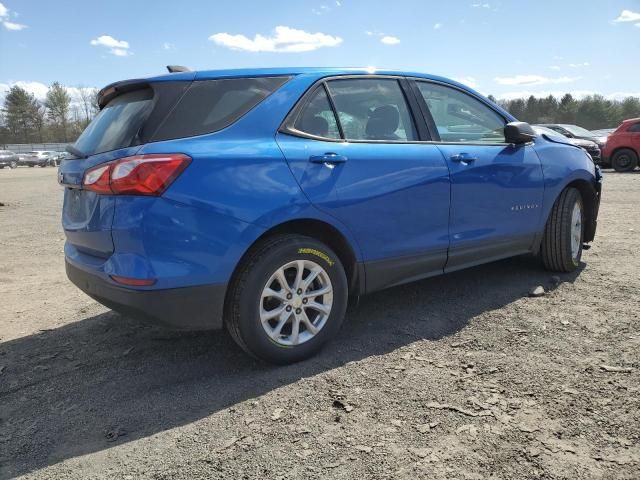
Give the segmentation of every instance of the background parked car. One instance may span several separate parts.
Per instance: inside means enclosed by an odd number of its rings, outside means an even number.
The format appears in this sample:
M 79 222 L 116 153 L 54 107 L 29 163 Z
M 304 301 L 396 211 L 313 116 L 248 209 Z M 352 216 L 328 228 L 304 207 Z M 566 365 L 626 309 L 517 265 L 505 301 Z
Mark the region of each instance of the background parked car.
M 0 150 L 0 169 L 7 167 L 14 169 L 18 166 L 18 158 L 17 154 L 11 151 L 5 150 Z
M 26 157 L 21 161 L 19 163 L 26 166 L 33 167 L 37 166 L 44 167 L 51 165 L 53 161 L 52 158 L 56 152 L 50 151 L 34 151 L 30 152 L 27 152 Z
M 616 129 L 617 128 L 609 128 L 605 129 L 592 130 L 590 131 L 598 137 L 605 138 L 612 134 Z
M 608 138 L 603 154 L 603 159 L 606 164 L 612 166 L 617 172 L 625 172 L 634 170 L 639 165 L 640 149 L 640 118 L 625 120 Z
M 588 140 L 596 143 L 602 151 L 606 142 L 602 137 L 580 126 L 568 124 L 539 124 L 541 126 L 549 128 L 569 138 L 572 138 Z
M 62 160 L 66 159 L 70 155 L 66 152 L 53 152 L 52 157 L 51 155 L 52 166 L 59 166 Z
M 601 149 L 597 143 L 593 141 L 572 137 L 574 138 L 568 137 L 557 131 L 542 125 L 534 125 L 534 130 L 539 134 L 545 134 L 553 136 L 559 136 L 570 143 L 586 150 L 591 156 L 595 163 L 600 164 L 602 155 L 601 153 Z

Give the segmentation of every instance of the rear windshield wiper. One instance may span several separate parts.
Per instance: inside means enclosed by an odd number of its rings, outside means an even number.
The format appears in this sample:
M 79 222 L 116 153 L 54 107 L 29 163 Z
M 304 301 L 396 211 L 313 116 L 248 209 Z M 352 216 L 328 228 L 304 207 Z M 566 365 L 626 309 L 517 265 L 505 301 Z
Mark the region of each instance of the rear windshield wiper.
M 85 154 L 73 146 L 71 145 L 67 145 L 65 149 L 65 150 L 73 155 L 79 159 L 85 159 L 89 156 Z

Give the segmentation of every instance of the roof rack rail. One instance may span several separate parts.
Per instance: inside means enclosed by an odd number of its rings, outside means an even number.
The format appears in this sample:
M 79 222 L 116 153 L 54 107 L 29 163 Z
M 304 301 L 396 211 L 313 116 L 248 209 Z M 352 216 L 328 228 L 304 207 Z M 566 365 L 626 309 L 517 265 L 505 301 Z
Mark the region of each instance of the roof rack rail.
M 177 65 L 167 65 L 166 67 L 169 72 L 170 73 L 183 72 L 187 72 L 191 71 L 188 67 Z

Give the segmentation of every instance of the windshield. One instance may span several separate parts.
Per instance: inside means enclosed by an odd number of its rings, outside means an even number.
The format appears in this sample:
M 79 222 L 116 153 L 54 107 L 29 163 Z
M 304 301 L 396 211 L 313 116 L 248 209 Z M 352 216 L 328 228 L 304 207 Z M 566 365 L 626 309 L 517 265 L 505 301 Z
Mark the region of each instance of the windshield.
M 574 135 L 584 137 L 593 137 L 594 135 L 593 133 L 581 127 L 573 125 L 560 125 Z
M 567 141 L 567 137 L 547 127 L 533 126 L 534 131 L 538 134 L 541 135 L 543 134 L 549 136 L 549 137 L 558 139 L 566 142 Z

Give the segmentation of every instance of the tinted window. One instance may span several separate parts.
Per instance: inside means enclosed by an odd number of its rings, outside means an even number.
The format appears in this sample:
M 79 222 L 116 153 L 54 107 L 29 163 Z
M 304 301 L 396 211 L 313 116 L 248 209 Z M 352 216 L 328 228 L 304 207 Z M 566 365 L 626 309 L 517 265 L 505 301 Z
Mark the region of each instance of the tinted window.
M 349 140 L 370 140 L 403 141 L 418 140 L 411 115 L 403 93 L 397 79 L 346 79 L 329 81 L 327 84 L 335 105 L 345 138 Z
M 254 107 L 288 80 L 288 77 L 264 77 L 262 78 L 245 78 L 199 81 L 193 82 L 188 90 L 153 137 L 153 141 L 199 135 L 220 130 L 230 125 Z
M 631 126 L 628 131 L 630 132 L 634 132 L 635 133 L 640 132 L 640 123 L 638 123 Z
M 149 87 L 120 95 L 107 104 L 84 131 L 75 143 L 77 149 L 88 155 L 99 153 L 140 143 L 139 133 L 145 121 L 151 112 L 153 105 L 153 90 Z
M 444 142 L 477 143 L 505 143 L 504 130 L 505 122 L 503 118 L 482 102 L 459 90 L 434 83 L 418 82 L 418 87 L 431 113 L 441 139 Z
M 339 139 L 340 135 L 336 119 L 324 88 L 321 85 L 312 95 L 309 101 L 303 108 L 294 122 L 293 129 L 315 136 L 334 139 Z

